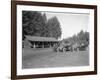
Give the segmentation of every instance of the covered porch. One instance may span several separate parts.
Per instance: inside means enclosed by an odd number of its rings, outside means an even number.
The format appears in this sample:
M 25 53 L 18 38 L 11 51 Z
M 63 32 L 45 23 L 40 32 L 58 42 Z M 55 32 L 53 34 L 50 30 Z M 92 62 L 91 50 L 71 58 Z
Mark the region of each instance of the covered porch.
M 49 37 L 44 37 L 30 36 L 26 36 L 27 40 L 32 44 L 31 47 L 32 48 L 49 48 L 53 47 L 59 43 L 59 41 L 57 39 Z

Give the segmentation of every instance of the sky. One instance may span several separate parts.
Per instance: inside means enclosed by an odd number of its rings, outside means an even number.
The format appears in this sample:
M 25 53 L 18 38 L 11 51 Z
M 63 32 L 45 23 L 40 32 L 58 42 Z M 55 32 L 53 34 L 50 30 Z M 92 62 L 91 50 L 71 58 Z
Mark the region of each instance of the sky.
M 45 13 L 47 17 L 47 19 L 48 19 L 55 16 L 57 17 L 59 21 L 61 26 L 62 34 L 60 39 L 68 38 L 69 37 L 74 36 L 72 35 L 79 33 L 82 29 L 84 31 L 88 31 L 89 33 L 89 26 L 88 28 L 89 24 L 89 14 L 84 13 L 86 14 L 75 13 L 77 14 L 73 13 L 57 13 L 49 12 L 45 12 Z

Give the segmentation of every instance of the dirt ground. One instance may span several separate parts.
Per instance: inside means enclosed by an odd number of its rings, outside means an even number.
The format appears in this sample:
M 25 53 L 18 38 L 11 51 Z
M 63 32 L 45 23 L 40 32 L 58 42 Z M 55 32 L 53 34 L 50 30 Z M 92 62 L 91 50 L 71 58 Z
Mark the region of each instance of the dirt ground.
M 72 52 L 68 51 L 70 52 L 55 52 L 51 49 L 50 48 L 42 49 L 27 49 L 23 48 L 22 53 L 22 67 L 23 69 L 27 68 L 25 69 L 30 68 L 41 68 L 56 67 L 60 67 L 75 66 L 88 66 L 89 64 L 89 51 L 82 51 L 74 52 L 76 51 Z

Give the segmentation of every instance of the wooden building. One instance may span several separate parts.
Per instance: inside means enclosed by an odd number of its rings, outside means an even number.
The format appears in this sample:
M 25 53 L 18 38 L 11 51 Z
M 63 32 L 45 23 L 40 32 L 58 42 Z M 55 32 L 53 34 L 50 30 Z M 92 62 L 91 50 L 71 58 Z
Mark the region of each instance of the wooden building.
M 59 41 L 57 39 L 50 37 L 45 37 L 31 36 L 25 36 L 27 40 L 31 43 L 31 46 L 29 47 L 34 48 L 49 48 L 55 46 L 57 44 L 58 44 Z

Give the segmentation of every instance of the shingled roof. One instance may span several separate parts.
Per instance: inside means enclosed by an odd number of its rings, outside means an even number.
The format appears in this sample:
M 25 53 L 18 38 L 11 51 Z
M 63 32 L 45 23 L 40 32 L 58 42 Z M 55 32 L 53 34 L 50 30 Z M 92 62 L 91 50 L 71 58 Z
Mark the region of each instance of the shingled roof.
M 25 36 L 28 40 L 33 41 L 48 41 L 53 42 L 57 42 L 59 41 L 55 38 L 49 37 L 44 37 L 32 36 Z

